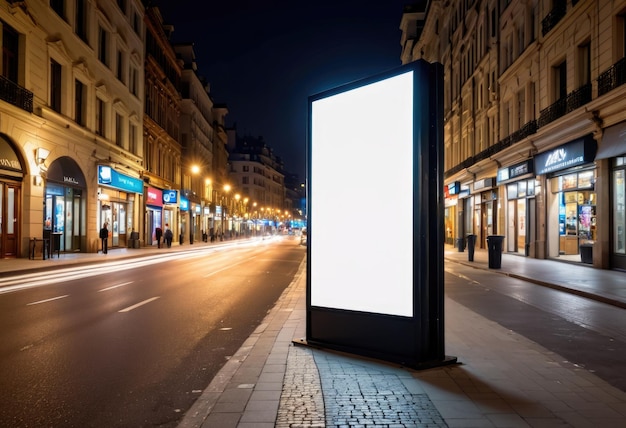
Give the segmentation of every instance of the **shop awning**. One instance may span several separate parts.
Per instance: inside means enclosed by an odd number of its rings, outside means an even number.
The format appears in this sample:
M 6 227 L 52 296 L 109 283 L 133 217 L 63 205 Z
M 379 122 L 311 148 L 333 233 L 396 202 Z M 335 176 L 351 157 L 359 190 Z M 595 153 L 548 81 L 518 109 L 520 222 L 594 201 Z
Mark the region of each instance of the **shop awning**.
M 610 158 L 622 155 L 626 155 L 626 122 L 621 122 L 619 124 L 606 128 L 601 142 L 598 146 L 598 149 L 596 155 L 596 160 Z

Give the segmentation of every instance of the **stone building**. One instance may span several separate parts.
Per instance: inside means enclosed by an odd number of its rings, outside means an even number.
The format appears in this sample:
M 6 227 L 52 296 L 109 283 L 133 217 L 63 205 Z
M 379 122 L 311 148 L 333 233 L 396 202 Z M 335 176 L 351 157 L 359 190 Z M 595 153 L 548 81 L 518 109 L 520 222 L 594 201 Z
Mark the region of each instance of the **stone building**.
M 486 247 L 488 235 L 504 236 L 504 251 L 530 257 L 555 259 L 588 263 L 598 268 L 626 269 L 626 196 L 624 176 L 626 172 L 626 96 L 626 36 L 626 1 L 600 2 L 593 0 L 528 1 L 458 0 L 420 2 L 407 7 L 401 21 L 402 63 L 421 59 L 442 63 L 444 69 L 445 213 L 447 242 L 462 250 L 467 233 L 477 235 L 477 246 Z

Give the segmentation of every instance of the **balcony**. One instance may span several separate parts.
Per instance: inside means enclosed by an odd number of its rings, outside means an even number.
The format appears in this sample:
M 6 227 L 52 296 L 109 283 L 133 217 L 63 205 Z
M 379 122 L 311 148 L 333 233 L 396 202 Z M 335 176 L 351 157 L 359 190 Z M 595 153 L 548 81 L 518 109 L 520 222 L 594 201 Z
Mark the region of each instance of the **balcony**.
M 3 76 L 0 76 L 0 99 L 24 110 L 30 113 L 33 113 L 33 93 L 21 87 Z
M 540 128 L 554 121 L 568 113 L 582 106 L 591 101 L 591 84 L 589 83 L 572 92 L 565 97 L 558 100 L 552 105 L 541 111 L 537 126 Z
M 621 59 L 606 71 L 601 74 L 598 78 L 598 95 L 601 96 L 618 87 L 626 83 L 626 57 Z
M 565 1 L 557 1 L 554 7 L 542 21 L 542 33 L 544 37 L 550 30 L 556 26 L 561 19 L 565 16 L 567 7 Z

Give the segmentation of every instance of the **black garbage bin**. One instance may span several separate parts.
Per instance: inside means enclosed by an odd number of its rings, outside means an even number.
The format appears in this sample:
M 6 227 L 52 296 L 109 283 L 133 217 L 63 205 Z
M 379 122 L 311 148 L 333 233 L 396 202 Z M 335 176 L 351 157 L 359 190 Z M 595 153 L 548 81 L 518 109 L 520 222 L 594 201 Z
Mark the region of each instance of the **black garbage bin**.
M 491 268 L 497 269 L 501 268 L 502 253 L 503 247 L 503 241 L 505 237 L 501 235 L 491 235 L 487 236 L 488 256 L 488 267 Z
M 593 264 L 593 245 L 588 243 L 580 244 L 580 248 L 581 262 L 587 264 Z
M 467 237 L 468 258 L 468 261 L 474 261 L 474 254 L 475 246 L 477 235 L 472 234 L 468 234 Z
M 456 241 L 456 245 L 458 249 L 458 252 L 464 252 L 465 246 L 465 239 L 463 238 L 457 238 Z

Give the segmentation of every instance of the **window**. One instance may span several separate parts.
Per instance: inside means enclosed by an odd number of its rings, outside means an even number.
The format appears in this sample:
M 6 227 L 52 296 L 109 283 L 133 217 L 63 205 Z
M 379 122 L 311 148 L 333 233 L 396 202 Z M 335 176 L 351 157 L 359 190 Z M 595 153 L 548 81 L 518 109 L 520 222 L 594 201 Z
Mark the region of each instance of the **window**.
M 554 67 L 553 68 L 554 92 L 554 101 L 566 98 L 567 92 L 567 82 L 566 61 L 563 61 L 562 63 Z
M 136 68 L 131 66 L 130 71 L 129 90 L 133 95 L 138 96 L 138 72 Z
M 625 158 L 621 158 L 617 157 L 615 161 L 616 166 L 622 164 L 620 169 L 614 168 L 612 180 L 614 208 L 613 221 L 613 251 L 618 254 L 626 254 L 626 171 L 623 167 Z
M 75 28 L 75 32 L 83 41 L 87 42 L 87 37 L 86 12 L 85 8 L 87 3 L 83 1 L 76 1 Z
M 61 86 L 62 80 L 62 66 L 51 58 L 50 65 L 50 107 L 55 111 L 61 113 L 61 98 L 62 90 Z
M 591 52 L 590 43 L 586 42 L 578 47 L 578 59 L 579 87 L 581 87 L 591 83 Z
M 123 52 L 119 50 L 117 52 L 117 56 L 116 73 L 117 79 L 123 82 L 124 81 L 123 77 L 124 63 L 123 56 Z
M 105 116 L 104 107 L 104 101 L 99 98 L 96 98 L 96 135 L 104 136 L 105 119 L 104 114 Z
M 518 92 L 518 104 L 517 108 L 518 112 L 517 121 L 517 130 L 521 129 L 522 127 L 525 123 L 525 112 L 526 104 L 525 93 L 524 89 L 523 89 Z
M 129 124 L 129 151 L 134 154 L 138 154 L 137 135 L 137 128 L 133 123 Z
M 98 57 L 100 61 L 104 64 L 108 66 L 109 65 L 108 44 L 108 34 L 105 29 L 104 30 L 100 25 L 98 33 Z
M 136 34 L 140 34 L 140 20 L 139 16 L 137 12 L 133 10 L 132 17 L 132 27 Z
M 50 0 L 50 6 L 57 14 L 58 15 L 65 20 L 65 0 Z
M 115 124 L 115 142 L 117 146 L 122 147 L 123 147 L 123 117 L 118 113 L 116 113 Z
M 3 28 L 2 35 L 2 75 L 9 80 L 15 83 L 18 83 L 18 72 L 19 34 L 12 28 L 8 25 L 3 23 L 2 28 Z
M 80 81 L 76 79 L 75 82 L 75 96 L 74 100 L 75 114 L 75 122 L 81 125 L 81 126 L 85 126 L 85 108 L 86 90 L 86 86 Z

